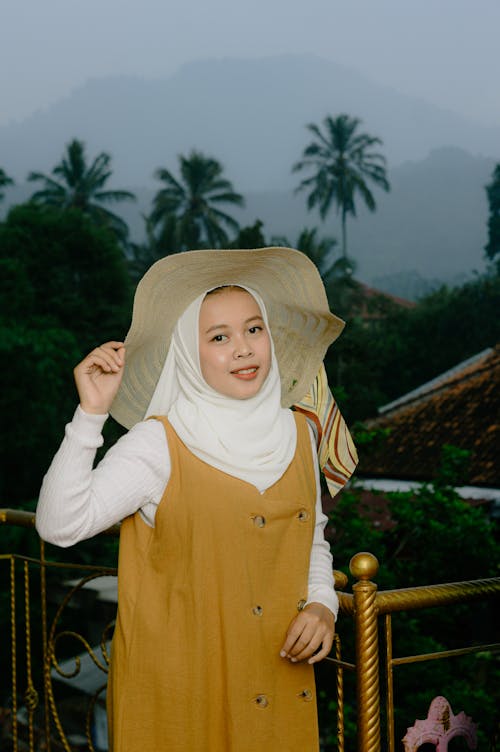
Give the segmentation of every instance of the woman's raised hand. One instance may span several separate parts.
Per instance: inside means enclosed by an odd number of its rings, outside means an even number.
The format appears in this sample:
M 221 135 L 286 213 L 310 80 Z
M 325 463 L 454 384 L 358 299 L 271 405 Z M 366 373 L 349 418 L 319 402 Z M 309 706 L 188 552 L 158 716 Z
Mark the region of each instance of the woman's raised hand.
M 121 382 L 125 363 L 125 347 L 123 342 L 110 341 L 96 348 L 83 359 L 74 369 L 74 376 L 80 400 L 80 405 L 84 412 L 96 414 L 103 414 L 108 413 Z

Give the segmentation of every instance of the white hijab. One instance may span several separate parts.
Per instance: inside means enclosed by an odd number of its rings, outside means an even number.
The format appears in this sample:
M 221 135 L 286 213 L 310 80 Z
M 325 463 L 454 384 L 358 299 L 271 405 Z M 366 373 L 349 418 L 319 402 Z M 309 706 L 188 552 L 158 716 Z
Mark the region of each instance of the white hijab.
M 272 358 L 270 371 L 259 392 L 252 398 L 241 400 L 222 395 L 207 384 L 201 373 L 199 354 L 199 312 L 206 293 L 203 293 L 189 305 L 177 322 L 162 372 L 145 415 L 166 415 L 180 439 L 195 456 L 221 471 L 254 485 L 261 493 L 278 481 L 289 465 L 295 453 L 297 439 L 295 422 L 291 411 L 281 407 L 281 389 L 279 371 L 271 339 Z M 258 304 L 267 328 L 270 333 L 265 306 L 257 292 L 239 285 L 252 295 Z

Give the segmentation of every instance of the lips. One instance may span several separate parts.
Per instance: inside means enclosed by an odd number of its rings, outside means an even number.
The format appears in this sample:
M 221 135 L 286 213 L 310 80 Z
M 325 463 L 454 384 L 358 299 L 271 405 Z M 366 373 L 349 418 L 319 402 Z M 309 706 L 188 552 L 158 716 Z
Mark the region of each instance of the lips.
M 252 366 L 248 367 L 235 370 L 231 371 L 231 374 L 240 379 L 245 380 L 250 380 L 254 379 L 257 375 L 258 371 L 258 366 Z

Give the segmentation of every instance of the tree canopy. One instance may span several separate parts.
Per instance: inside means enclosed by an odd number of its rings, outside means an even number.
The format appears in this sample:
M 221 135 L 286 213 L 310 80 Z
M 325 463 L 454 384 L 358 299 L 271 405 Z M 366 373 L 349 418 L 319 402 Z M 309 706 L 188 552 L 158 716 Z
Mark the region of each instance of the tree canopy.
M 72 369 L 85 353 L 102 341 L 123 338 L 128 326 L 131 298 L 126 265 L 121 248 L 107 230 L 97 227 L 78 210 L 45 209 L 32 205 L 21 205 L 12 210 L 0 228 L 0 366 L 2 373 L 2 389 L 0 393 L 0 410 L 5 418 L 0 434 L 1 494 L 5 504 L 15 506 L 36 496 L 44 473 L 59 443 L 64 422 L 70 418 L 77 400 L 72 381 Z M 24 472 L 27 462 L 31 471 Z
M 485 248 L 487 257 L 492 260 L 497 260 L 500 266 L 500 164 L 497 164 L 493 173 L 491 183 L 486 186 L 487 195 L 489 207 L 488 232 L 488 242 Z
M 110 227 L 121 240 L 125 240 L 128 234 L 127 224 L 118 216 L 103 205 L 135 199 L 134 193 L 123 190 L 108 190 L 103 188 L 112 175 L 110 155 L 102 151 L 89 166 L 85 152 L 85 143 L 74 138 L 67 146 L 61 162 L 54 167 L 50 176 L 39 172 L 31 172 L 28 177 L 29 182 L 42 182 L 43 187 L 31 195 L 31 200 L 36 203 L 63 208 L 76 208 L 91 218 L 97 225 Z
M 2 201 L 5 195 L 2 189 L 14 183 L 13 179 L 8 176 L 2 168 L 0 168 L 0 201 Z
M 341 215 L 342 233 L 342 255 L 347 256 L 346 220 L 348 215 L 356 216 L 355 198 L 359 195 L 370 210 L 374 211 L 376 203 L 367 183 L 371 182 L 387 191 L 391 188 L 387 177 L 384 156 L 371 148 L 382 144 L 381 140 L 366 133 L 357 132 L 361 123 L 360 119 L 342 114 L 334 118 L 327 116 L 323 122 L 323 130 L 316 124 L 309 124 L 307 128 L 315 138 L 304 150 L 302 157 L 293 167 L 293 171 L 312 170 L 313 174 L 303 179 L 296 191 L 309 190 L 308 208 L 318 207 L 322 220 L 326 217 L 334 202 Z
M 381 313 L 368 323 L 347 308 L 338 307 L 338 291 L 334 283 L 327 286 L 331 307 L 347 320 L 347 329 L 327 354 L 326 365 L 332 384 L 341 389 L 338 400 L 349 421 L 362 420 L 376 413 L 376 408 L 402 395 L 484 349 L 493 346 L 500 341 L 500 320 L 497 313 L 500 308 L 500 275 L 494 273 L 480 276 L 456 288 L 444 287 L 421 299 L 413 308 L 403 308 L 387 299 L 376 302 Z M 357 290 L 353 290 L 354 304 Z
M 150 219 L 153 226 L 159 230 L 158 243 L 166 253 L 206 247 L 219 248 L 229 245 L 228 230 L 238 234 L 239 224 L 233 217 L 218 207 L 226 205 L 244 206 L 243 196 L 235 191 L 230 181 L 223 176 L 223 166 L 215 159 L 193 149 L 188 156 L 179 155 L 179 165 L 180 177 L 176 178 L 172 172 L 165 168 L 158 168 L 154 176 L 164 184 L 154 197 Z

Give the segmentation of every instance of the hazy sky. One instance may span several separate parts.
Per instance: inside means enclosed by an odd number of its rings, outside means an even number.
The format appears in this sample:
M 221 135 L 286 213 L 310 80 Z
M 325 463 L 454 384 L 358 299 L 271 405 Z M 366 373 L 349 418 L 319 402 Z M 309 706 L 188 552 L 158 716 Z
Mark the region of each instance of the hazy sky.
M 23 117 L 63 96 L 89 78 L 120 74 L 159 77 L 169 75 L 183 62 L 210 57 L 259 57 L 287 53 L 312 53 L 355 68 L 375 80 L 453 110 L 488 125 L 500 125 L 500 0 L 0 0 L 0 125 Z

